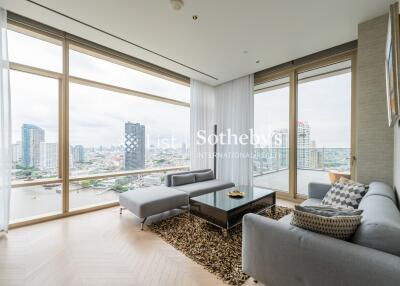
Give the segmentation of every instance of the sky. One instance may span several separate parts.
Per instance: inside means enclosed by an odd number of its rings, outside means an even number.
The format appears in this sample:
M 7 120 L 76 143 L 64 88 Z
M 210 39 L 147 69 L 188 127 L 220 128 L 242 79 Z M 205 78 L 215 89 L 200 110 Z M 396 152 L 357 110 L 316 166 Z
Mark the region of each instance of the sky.
M 164 103 L 75 84 L 70 84 L 70 144 L 88 147 L 122 145 L 124 138 L 124 123 L 128 121 L 145 125 L 147 143 L 156 144 L 159 139 L 175 137 L 178 148 L 183 141 L 189 146 L 189 135 L 190 113 L 189 108 Z M 350 148 L 351 104 L 351 73 L 341 75 L 299 84 L 298 91 L 298 120 L 309 122 L 311 129 L 311 138 L 316 141 L 317 147 L 336 148 Z M 59 88 L 57 80 L 15 71 L 11 71 L 13 142 L 21 141 L 21 124 L 26 123 L 34 124 L 46 130 L 46 142 L 57 142 L 58 126 L 58 96 Z M 137 90 L 183 101 L 189 102 L 190 88 L 185 86 L 74 51 L 70 52 L 70 74 L 88 79 Z M 11 61 L 60 72 L 62 68 L 62 47 L 10 31 L 8 35 L 9 45 L 9 57 Z M 281 128 L 289 128 L 289 87 L 256 94 L 254 112 L 255 132 L 270 137 L 273 130 Z
M 160 139 L 170 141 L 174 138 L 175 147 L 180 147 L 183 142 L 188 146 L 190 117 L 189 108 L 161 102 L 70 83 L 70 144 L 90 147 L 123 145 L 124 137 L 124 124 L 128 121 L 145 125 L 146 139 L 147 144 L 157 145 Z M 30 123 L 45 129 L 45 142 L 58 142 L 58 95 L 59 89 L 57 80 L 15 71 L 11 71 L 12 112 L 13 138 L 14 143 L 21 140 L 21 127 L 23 123 Z M 187 102 L 189 101 L 189 87 L 169 81 L 74 51 L 70 52 L 70 74 L 76 76 L 154 94 L 165 97 Z M 9 43 L 9 55 L 10 61 L 21 63 L 51 70 L 61 72 L 61 47 L 9 31 L 8 37 Z
M 298 84 L 298 121 L 308 122 L 311 130 L 311 139 L 316 141 L 316 147 L 321 148 L 350 148 L 351 128 L 351 73 L 344 74 Z M 275 129 L 285 128 L 289 129 L 289 88 L 285 87 L 276 90 L 260 93 L 255 95 L 254 121 L 256 134 L 267 134 L 268 139 Z

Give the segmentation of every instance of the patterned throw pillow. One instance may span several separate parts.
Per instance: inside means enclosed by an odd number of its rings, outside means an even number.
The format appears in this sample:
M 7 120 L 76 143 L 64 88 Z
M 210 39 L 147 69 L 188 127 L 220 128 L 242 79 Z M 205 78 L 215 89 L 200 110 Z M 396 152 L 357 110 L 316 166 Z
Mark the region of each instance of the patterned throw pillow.
M 337 208 L 326 206 L 309 206 L 295 205 L 296 210 L 304 212 L 322 216 L 327 217 L 342 216 L 346 216 L 361 215 L 363 212 L 363 210 L 355 210 L 347 208 Z
M 294 211 L 292 218 L 291 224 L 298 227 L 315 232 L 333 237 L 339 239 L 346 240 L 350 238 L 354 233 L 361 222 L 361 215 L 345 216 L 339 216 L 327 217 L 295 210 Z
M 366 193 L 369 188 L 365 185 L 357 183 L 344 183 L 339 181 L 334 183 L 323 199 L 321 203 L 323 205 L 328 205 L 334 207 L 354 209 L 357 209 L 360 202 L 363 197 Z

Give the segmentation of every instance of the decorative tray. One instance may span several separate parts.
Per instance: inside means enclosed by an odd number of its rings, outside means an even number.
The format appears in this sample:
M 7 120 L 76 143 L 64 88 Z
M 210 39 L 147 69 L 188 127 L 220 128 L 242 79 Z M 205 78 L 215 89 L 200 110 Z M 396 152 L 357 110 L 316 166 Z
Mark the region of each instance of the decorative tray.
M 235 190 L 231 191 L 228 193 L 229 197 L 236 198 L 241 198 L 245 196 L 245 192 L 242 192 L 238 190 Z

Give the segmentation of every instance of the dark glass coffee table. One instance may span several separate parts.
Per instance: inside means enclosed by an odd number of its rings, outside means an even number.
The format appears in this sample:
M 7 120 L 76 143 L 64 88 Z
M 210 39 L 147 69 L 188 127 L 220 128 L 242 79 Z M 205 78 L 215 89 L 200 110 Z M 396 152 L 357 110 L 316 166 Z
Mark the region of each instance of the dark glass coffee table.
M 228 230 L 241 223 L 244 215 L 248 213 L 259 213 L 269 208 L 274 209 L 276 201 L 276 192 L 272 190 L 254 187 L 244 186 L 238 186 L 190 198 L 190 213 L 205 220 L 210 223 L 223 229 L 225 235 Z M 228 196 L 229 192 L 236 189 L 245 193 L 244 198 L 232 198 Z

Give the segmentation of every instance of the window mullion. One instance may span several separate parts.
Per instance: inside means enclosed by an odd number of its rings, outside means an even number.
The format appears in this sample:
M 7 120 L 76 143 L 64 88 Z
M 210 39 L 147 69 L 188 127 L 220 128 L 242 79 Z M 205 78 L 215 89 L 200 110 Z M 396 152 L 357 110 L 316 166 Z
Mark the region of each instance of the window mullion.
M 61 124 L 62 128 L 61 137 L 62 147 L 61 154 L 62 158 L 61 171 L 63 182 L 63 213 L 69 212 L 69 45 L 68 41 L 64 39 L 63 44 L 63 67 L 62 90 L 62 95 L 61 108 L 62 112 Z

